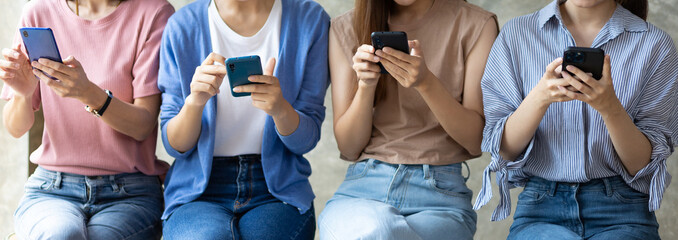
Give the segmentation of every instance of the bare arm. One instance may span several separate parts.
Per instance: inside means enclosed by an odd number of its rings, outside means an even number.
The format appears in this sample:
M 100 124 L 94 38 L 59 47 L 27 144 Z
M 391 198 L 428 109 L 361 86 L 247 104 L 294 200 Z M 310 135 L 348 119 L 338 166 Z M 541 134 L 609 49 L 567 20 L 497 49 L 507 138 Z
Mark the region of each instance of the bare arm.
M 343 48 L 333 31 L 330 31 L 329 52 L 330 70 L 332 85 L 332 97 L 334 116 L 334 131 L 340 152 L 349 159 L 357 159 L 369 141 L 372 131 L 373 109 L 376 88 L 380 75 L 380 69 L 376 63 L 376 58 L 373 47 L 368 45 L 361 46 L 353 58 L 353 63 L 349 62 L 342 50 Z
M 444 87 L 434 75 L 430 74 L 428 79 L 415 87 L 419 92 L 442 126 L 449 135 L 472 155 L 479 155 L 482 153 L 480 147 L 482 139 L 482 133 L 484 125 L 482 93 L 480 84 L 492 45 L 498 33 L 496 22 L 492 21 L 487 21 L 479 38 L 469 55 L 466 64 L 463 97 L 462 103 L 458 102 Z
M 0 61 L 0 79 L 8 86 L 12 88 L 13 92 L 13 97 L 5 106 L 3 110 L 3 122 L 7 130 L 13 137 L 17 138 L 28 132 L 34 123 L 34 113 L 32 103 L 34 94 L 38 85 L 39 80 L 34 77 L 32 73 L 30 63 L 27 56 L 21 52 L 21 45 L 17 44 L 11 49 L 3 49 L 2 52 L 3 57 Z

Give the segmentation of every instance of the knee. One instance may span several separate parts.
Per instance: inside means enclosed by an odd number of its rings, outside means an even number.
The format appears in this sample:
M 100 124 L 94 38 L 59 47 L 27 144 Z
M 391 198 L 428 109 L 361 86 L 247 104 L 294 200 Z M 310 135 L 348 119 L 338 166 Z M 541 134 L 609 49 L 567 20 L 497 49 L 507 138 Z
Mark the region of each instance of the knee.
M 402 217 L 398 213 L 377 207 L 354 205 L 350 208 L 342 207 L 341 204 L 328 204 L 319 217 L 319 234 L 321 239 L 357 239 L 361 238 L 370 239 L 392 239 L 398 236 L 392 236 L 393 233 L 398 232 L 396 228 L 401 227 L 403 220 L 398 222 L 398 217 Z

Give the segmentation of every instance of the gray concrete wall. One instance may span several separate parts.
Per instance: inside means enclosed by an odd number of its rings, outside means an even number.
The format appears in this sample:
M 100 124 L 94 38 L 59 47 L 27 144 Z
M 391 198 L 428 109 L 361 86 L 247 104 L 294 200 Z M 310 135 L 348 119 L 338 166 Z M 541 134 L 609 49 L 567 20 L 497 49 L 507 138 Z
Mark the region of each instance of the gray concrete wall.
M 12 213 L 22 193 L 22 184 L 27 176 L 28 139 L 24 137 L 20 139 L 12 139 L 4 128 L 0 126 L 0 176 L 0 238 L 13 230 Z M 322 138 L 316 149 L 305 156 L 311 161 L 314 171 L 311 179 L 317 198 L 315 202 L 316 210 L 319 215 L 326 202 L 341 183 L 348 163 L 339 160 L 337 148 L 332 131 L 332 113 L 329 93 L 326 99 L 327 117 L 323 125 L 323 131 Z M 551 1 L 548 0 L 471 0 L 469 1 L 497 14 L 501 25 L 511 18 L 535 11 Z M 678 184 L 673 184 L 665 194 L 661 209 L 657 213 L 658 220 L 661 226 L 660 233 L 663 239 L 678 239 Z M 674 0 L 650 0 L 651 8 L 649 21 L 670 33 L 674 39 L 678 39 L 678 7 L 678 3 Z M 505 239 L 511 222 L 510 218 L 500 222 L 490 222 L 489 217 L 494 207 L 499 202 L 496 196 L 487 206 L 478 211 L 478 229 L 475 239 Z M 10 45 L 23 1 L 11 0 L 0 0 L 0 47 L 6 47 Z M 480 158 L 469 161 L 472 175 L 467 185 L 477 193 L 481 186 L 481 174 L 484 168 L 489 162 L 489 158 L 487 153 Z M 318 0 L 325 8 L 330 15 L 334 17 L 352 8 L 353 0 Z M 669 158 L 669 171 L 674 176 L 678 176 L 677 154 Z M 157 154 L 162 160 L 172 161 L 159 144 Z M 177 8 L 191 2 L 186 0 L 169 0 Z M 520 189 L 514 189 L 512 193 L 514 206 Z M 0 108 L 4 105 L 4 101 L 0 101 Z M 498 194 L 494 186 L 494 196 Z

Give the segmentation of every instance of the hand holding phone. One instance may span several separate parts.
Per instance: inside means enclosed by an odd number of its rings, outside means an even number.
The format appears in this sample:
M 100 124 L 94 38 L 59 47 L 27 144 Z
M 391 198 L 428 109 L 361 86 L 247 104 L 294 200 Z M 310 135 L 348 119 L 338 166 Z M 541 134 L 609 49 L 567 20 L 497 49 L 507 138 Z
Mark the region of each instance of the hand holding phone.
M 590 73 L 598 81 L 602 76 L 603 66 L 604 62 L 605 54 L 603 50 L 599 48 L 568 47 L 564 53 L 563 58 L 562 70 L 567 72 L 567 66 L 574 66 L 586 73 Z M 568 71 L 571 75 L 573 74 Z
M 276 64 L 275 58 L 270 58 L 266 64 L 262 75 L 250 75 L 247 79 L 250 83 L 248 84 L 240 85 L 232 89 L 234 93 L 251 93 L 252 102 L 253 106 L 262 110 L 274 118 L 281 134 L 287 134 L 279 127 L 283 126 L 276 120 L 285 113 L 290 117 L 294 115 L 298 116 L 292 106 L 283 98 L 282 91 L 278 77 L 273 76 Z M 286 129 L 290 127 L 289 126 L 282 128 Z M 295 129 L 297 125 L 293 125 Z M 289 118 L 285 120 L 289 121 Z
M 231 88 L 231 92 L 233 97 L 238 97 L 249 96 L 252 94 L 249 92 L 237 92 L 233 91 L 234 88 L 242 85 L 253 84 L 248 78 L 253 75 L 263 75 L 260 57 L 256 55 L 248 56 L 231 58 L 227 59 L 225 63 L 227 67 L 228 73 L 227 73 L 229 81 Z
M 409 54 L 409 47 L 407 35 L 405 32 L 374 32 L 371 34 L 372 44 L 375 50 L 381 50 L 385 47 L 387 47 Z M 381 69 L 381 73 L 389 73 L 380 62 L 379 64 Z
M 190 87 L 191 89 L 191 93 L 186 101 L 194 103 L 203 106 L 206 104 L 209 99 L 219 93 L 219 89 L 227 72 L 224 57 L 215 53 L 211 53 L 202 63 L 199 67 L 197 67 L 192 79 Z M 224 65 L 218 65 L 214 63 L 221 63 Z
M 0 80 L 12 88 L 15 94 L 25 97 L 31 96 L 35 91 L 40 80 L 33 75 L 31 66 L 27 56 L 21 51 L 21 44 L 16 44 L 13 48 L 9 49 L 9 48 L 2 49 L 2 59 L 0 59 Z

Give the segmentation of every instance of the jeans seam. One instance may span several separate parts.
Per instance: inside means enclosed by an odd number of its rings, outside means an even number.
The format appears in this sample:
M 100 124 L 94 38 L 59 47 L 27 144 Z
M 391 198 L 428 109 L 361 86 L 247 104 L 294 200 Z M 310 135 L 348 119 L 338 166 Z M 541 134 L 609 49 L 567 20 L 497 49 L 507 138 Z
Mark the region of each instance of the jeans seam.
M 132 239 L 130 238 L 139 234 L 139 233 L 145 231 L 154 227 L 155 225 L 156 224 L 151 224 L 144 228 L 122 239 Z
M 329 227 L 324 221 L 320 221 L 320 224 L 324 226 L 323 227 L 327 230 L 325 231 L 330 235 L 331 239 L 336 240 L 338 240 L 337 236 L 336 236 L 332 230 L 333 229 Z
M 232 239 L 237 239 L 236 236 L 235 232 L 236 230 L 234 222 L 235 224 L 235 216 L 234 216 L 230 218 L 230 227 L 231 231 Z
M 314 214 L 309 214 L 304 221 L 300 226 L 295 233 L 290 239 L 295 240 L 293 239 L 297 239 L 297 237 L 300 233 L 302 229 L 306 226 L 308 222 L 313 215 Z

